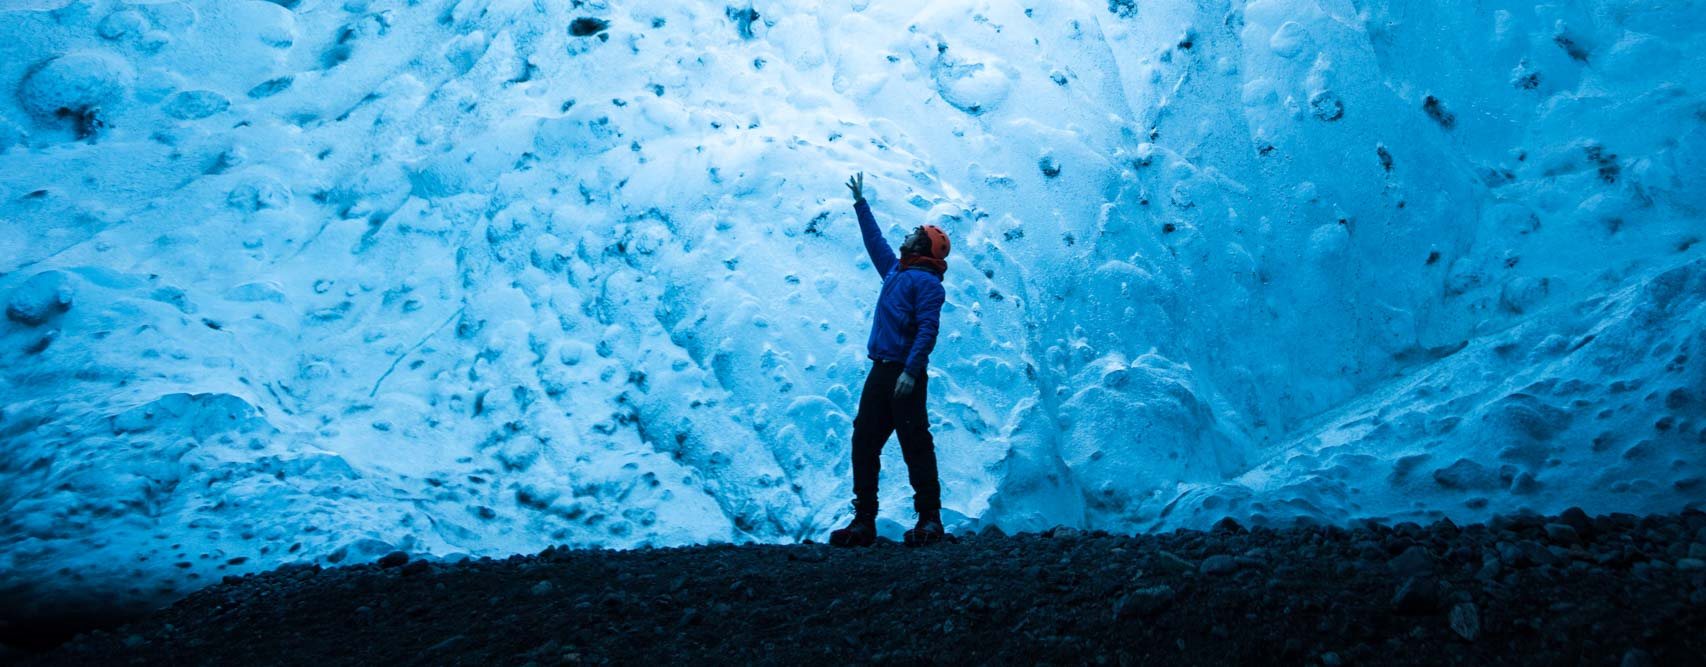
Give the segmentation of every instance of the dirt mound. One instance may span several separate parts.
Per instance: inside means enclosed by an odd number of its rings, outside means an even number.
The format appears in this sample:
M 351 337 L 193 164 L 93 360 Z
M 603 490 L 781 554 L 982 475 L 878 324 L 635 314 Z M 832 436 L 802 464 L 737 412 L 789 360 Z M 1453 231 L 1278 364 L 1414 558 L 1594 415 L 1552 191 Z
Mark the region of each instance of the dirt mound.
M 934 548 L 908 549 L 887 541 L 869 549 L 841 550 L 816 544 L 719 546 L 623 551 L 549 549 L 537 555 L 445 564 L 393 554 L 376 563 L 331 569 L 298 566 L 225 581 L 126 627 L 89 633 L 31 661 L 37 664 L 283 664 L 352 663 L 412 664 L 801 663 L 813 660 L 908 663 L 1327 664 L 1703 664 L 1706 649 L 1706 514 L 1590 517 L 1574 510 L 1557 517 L 1522 515 L 1462 528 L 1449 523 L 1249 530 L 1225 521 L 1213 531 L 1127 536 L 1059 529 L 1040 534 L 963 536 Z

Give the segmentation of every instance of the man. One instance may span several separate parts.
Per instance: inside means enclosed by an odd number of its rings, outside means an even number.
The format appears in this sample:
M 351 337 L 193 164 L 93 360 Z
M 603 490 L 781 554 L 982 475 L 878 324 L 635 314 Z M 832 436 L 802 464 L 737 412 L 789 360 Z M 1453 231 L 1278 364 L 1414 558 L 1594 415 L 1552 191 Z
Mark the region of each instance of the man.
M 940 491 L 934 447 L 926 410 L 928 358 L 937 338 L 940 310 L 946 296 L 941 282 L 951 244 L 943 231 L 931 225 L 919 226 L 902 242 L 900 259 L 890 250 L 863 196 L 863 173 L 848 180 L 865 246 L 873 265 L 883 280 L 868 343 L 868 356 L 873 363 L 863 387 L 852 435 L 852 458 L 855 516 L 847 527 L 831 532 L 830 543 L 837 546 L 870 546 L 876 537 L 877 494 L 880 453 L 891 432 L 897 434 L 909 473 L 918 520 L 915 527 L 904 534 L 907 546 L 921 546 L 941 541 L 944 531 L 940 516 Z

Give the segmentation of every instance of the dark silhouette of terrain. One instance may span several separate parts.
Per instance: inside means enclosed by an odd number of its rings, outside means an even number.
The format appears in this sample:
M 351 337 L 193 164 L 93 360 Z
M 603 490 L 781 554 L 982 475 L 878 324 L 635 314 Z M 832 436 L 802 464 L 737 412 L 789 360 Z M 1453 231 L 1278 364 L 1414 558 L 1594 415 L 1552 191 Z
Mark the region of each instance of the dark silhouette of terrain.
M 242 664 L 809 664 L 819 662 L 1066 664 L 1535 664 L 1674 665 L 1706 664 L 1706 512 L 1650 517 L 1588 515 L 1573 509 L 1557 517 L 1519 515 L 1461 528 L 1450 523 L 1246 529 L 1226 520 L 1213 531 L 1124 536 L 1065 529 L 1008 536 L 993 530 L 919 550 L 884 541 L 868 549 L 837 549 L 822 545 L 733 545 L 623 551 L 551 549 L 536 555 L 446 564 L 391 554 L 377 563 L 325 569 L 308 564 L 227 580 L 123 627 L 87 633 L 50 652 L 26 656 L 26 664 Z

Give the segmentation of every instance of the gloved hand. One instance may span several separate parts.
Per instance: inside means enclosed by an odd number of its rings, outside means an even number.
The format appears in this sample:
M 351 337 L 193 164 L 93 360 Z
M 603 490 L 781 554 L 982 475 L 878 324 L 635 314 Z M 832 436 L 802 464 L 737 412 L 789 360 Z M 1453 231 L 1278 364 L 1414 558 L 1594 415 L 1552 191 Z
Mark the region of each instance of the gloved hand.
M 897 379 L 895 390 L 895 396 L 904 398 L 908 396 L 913 392 L 916 382 L 910 371 L 904 371 Z
M 846 185 L 852 192 L 855 203 L 864 201 L 863 192 L 863 172 L 858 172 L 856 176 L 850 178 Z

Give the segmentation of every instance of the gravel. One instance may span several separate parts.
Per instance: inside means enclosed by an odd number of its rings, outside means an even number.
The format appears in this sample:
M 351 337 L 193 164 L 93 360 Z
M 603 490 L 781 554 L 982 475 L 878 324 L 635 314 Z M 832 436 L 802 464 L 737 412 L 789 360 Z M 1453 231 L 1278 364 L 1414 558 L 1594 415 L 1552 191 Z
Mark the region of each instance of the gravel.
M 1558 517 L 1502 516 L 1486 525 L 1315 526 L 1282 529 L 1225 524 L 1212 531 L 1123 536 L 1096 531 L 963 535 L 931 548 L 909 549 L 885 540 L 870 549 L 841 550 L 822 545 L 722 545 L 616 551 L 552 548 L 535 555 L 414 566 L 398 557 L 328 569 L 298 566 L 232 579 L 193 594 L 168 609 L 85 633 L 49 652 L 21 656 L 25 664 L 632 664 L 637 663 L 788 664 L 823 662 L 1058 664 L 1706 664 L 1706 572 L 1687 557 L 1706 523 L 1703 512 L 1645 517 L 1568 512 Z

